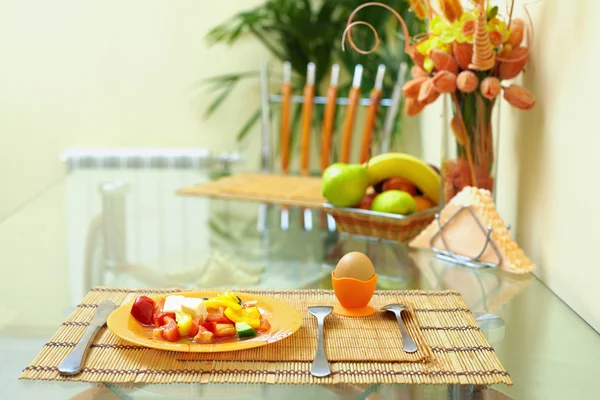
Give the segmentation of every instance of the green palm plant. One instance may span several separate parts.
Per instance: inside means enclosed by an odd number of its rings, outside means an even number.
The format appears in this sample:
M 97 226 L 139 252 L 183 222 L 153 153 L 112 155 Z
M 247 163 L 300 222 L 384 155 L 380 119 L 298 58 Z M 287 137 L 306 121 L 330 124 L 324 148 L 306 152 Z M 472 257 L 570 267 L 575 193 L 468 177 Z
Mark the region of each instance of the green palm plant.
M 398 24 L 389 11 L 378 7 L 366 8 L 359 13 L 360 18 L 372 24 L 381 38 L 382 46 L 373 54 L 363 55 L 351 50 L 342 52 L 341 39 L 349 15 L 355 8 L 364 3 L 364 0 L 267 0 L 264 4 L 249 10 L 240 12 L 211 30 L 206 37 L 210 44 L 233 44 L 244 35 L 250 35 L 259 41 L 279 62 L 290 61 L 293 69 L 293 85 L 296 92 L 300 90 L 306 79 L 306 65 L 312 61 L 317 65 L 315 91 L 319 95 L 333 63 L 338 62 L 342 69 L 340 93 L 345 94 L 350 86 L 352 73 L 356 64 L 366 65 L 363 76 L 362 95 L 367 96 L 374 83 L 377 64 L 385 64 L 387 69 L 383 90 L 384 97 L 391 94 L 401 61 L 412 62 L 403 52 L 404 39 L 397 34 Z M 258 79 L 258 70 L 234 74 L 222 75 L 209 78 L 204 82 L 215 96 L 205 113 L 207 118 L 225 102 L 242 79 Z M 406 19 L 411 35 L 423 30 L 422 22 L 409 12 L 409 6 L 406 0 L 387 0 L 383 1 L 397 10 Z M 372 32 L 367 28 L 358 26 L 353 29 L 354 42 L 361 48 L 371 48 L 375 42 Z M 243 125 L 237 134 L 237 140 L 242 140 L 259 120 L 260 110 L 256 111 Z M 321 119 L 322 106 L 315 109 L 315 123 Z M 298 129 L 292 129 L 292 147 L 296 136 Z M 378 123 L 382 123 L 383 115 L 381 111 Z M 399 135 L 399 129 L 395 128 L 395 136 Z M 292 126 L 297 127 L 298 117 Z M 299 116 L 298 108 L 294 115 Z

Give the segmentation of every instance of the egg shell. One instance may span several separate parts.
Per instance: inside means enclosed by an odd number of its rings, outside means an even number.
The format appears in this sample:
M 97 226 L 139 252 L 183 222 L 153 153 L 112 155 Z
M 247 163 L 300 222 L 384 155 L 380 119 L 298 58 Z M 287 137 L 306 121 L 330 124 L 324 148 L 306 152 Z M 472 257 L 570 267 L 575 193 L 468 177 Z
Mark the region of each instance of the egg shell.
M 353 278 L 362 281 L 367 281 L 375 275 L 375 269 L 373 264 L 369 258 L 365 254 L 358 252 L 350 252 L 343 256 L 339 261 L 335 269 L 334 274 L 336 278 Z

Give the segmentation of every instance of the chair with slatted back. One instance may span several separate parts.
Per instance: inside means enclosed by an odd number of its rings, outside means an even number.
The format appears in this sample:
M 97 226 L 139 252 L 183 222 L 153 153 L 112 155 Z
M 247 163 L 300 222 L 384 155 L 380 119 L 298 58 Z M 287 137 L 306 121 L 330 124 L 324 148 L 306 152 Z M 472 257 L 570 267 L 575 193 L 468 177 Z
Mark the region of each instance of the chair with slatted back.
M 337 64 L 332 66 L 330 84 L 326 96 L 314 96 L 315 71 L 316 67 L 314 63 L 309 63 L 307 67 L 307 79 L 301 96 L 292 94 L 291 73 L 291 63 L 285 62 L 283 72 L 283 80 L 280 94 L 270 94 L 267 66 L 263 64 L 260 71 L 261 93 L 261 168 L 263 172 L 274 173 L 275 167 L 270 112 L 271 104 L 278 104 L 281 109 L 279 133 L 280 151 L 280 172 L 285 175 L 290 174 L 290 148 L 292 104 L 302 104 L 301 112 L 299 156 L 299 173 L 306 176 L 311 175 L 310 164 L 311 158 L 310 149 L 312 140 L 316 137 L 313 133 L 313 114 L 315 105 L 324 105 L 323 119 L 319 131 L 321 146 L 319 158 L 320 173 L 334 161 L 338 161 L 346 163 L 356 161 L 365 162 L 370 158 L 377 110 L 379 106 L 388 108 L 381 136 L 379 153 L 388 152 L 393 124 L 398 112 L 403 82 L 407 67 L 405 63 L 401 64 L 396 84 L 391 98 L 382 98 L 381 88 L 385 72 L 383 64 L 378 67 L 376 82 L 369 98 L 360 98 L 360 88 L 363 70 L 362 65 L 357 65 L 354 72 L 353 82 L 347 97 L 338 97 L 339 68 Z M 356 112 L 359 106 L 367 107 L 367 113 L 363 129 L 358 160 L 351 160 L 351 144 L 354 133 Z M 338 105 L 343 107 L 344 114 L 339 155 L 339 160 L 332 159 L 332 142 L 334 135 L 334 119 Z M 289 208 L 283 207 L 281 217 L 281 228 L 285 230 L 289 227 Z M 310 210 L 303 210 L 304 229 L 312 229 L 312 214 Z M 259 229 L 264 229 L 264 219 L 266 211 L 265 205 L 259 218 Z M 329 230 L 335 230 L 335 222 L 329 217 L 327 223 Z

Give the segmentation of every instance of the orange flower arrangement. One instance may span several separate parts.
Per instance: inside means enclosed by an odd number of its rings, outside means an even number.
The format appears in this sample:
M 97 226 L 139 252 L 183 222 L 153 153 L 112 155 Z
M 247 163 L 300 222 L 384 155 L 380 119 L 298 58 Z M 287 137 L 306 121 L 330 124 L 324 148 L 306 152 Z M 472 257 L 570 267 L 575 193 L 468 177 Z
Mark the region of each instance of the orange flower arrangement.
M 390 5 L 374 2 L 366 3 L 357 8 L 350 16 L 343 37 L 342 47 L 346 39 L 354 49 L 364 54 L 374 50 L 365 51 L 357 48 L 352 41 L 351 28 L 356 25 L 370 25 L 363 21 L 353 21 L 355 14 L 364 7 L 375 5 L 384 7 L 393 12 L 400 22 L 406 39 L 405 51 L 416 64 L 411 70 L 412 78 L 403 87 L 405 113 L 409 116 L 416 116 L 428 105 L 434 102 L 442 94 L 449 94 L 452 104 L 454 116 L 450 124 L 457 146 L 456 159 L 443 161 L 442 172 L 444 184 L 444 198 L 447 202 L 466 185 L 493 190 L 494 143 L 491 123 L 493 110 L 499 95 L 503 92 L 503 98 L 514 107 L 525 110 L 531 109 L 536 103 L 533 94 L 523 87 L 505 82 L 516 77 L 523 71 L 529 56 L 529 49 L 523 45 L 525 21 L 512 17 L 514 1 L 509 0 L 509 11 L 503 16 L 498 14 L 498 8 L 487 5 L 485 0 L 472 0 L 472 9 L 464 9 L 460 0 L 437 0 L 435 8 L 431 0 L 408 0 L 411 9 L 418 18 L 429 21 L 429 30 L 410 39 L 406 25 L 399 14 Z

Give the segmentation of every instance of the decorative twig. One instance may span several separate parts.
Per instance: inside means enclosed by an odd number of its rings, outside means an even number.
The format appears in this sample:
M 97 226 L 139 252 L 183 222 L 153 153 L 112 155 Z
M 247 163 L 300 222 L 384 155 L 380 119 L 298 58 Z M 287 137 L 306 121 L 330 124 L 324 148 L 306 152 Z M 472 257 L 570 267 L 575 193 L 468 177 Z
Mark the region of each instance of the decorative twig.
M 510 26 L 511 20 L 512 22 L 512 17 L 513 13 L 515 0 L 508 0 L 507 4 L 507 8 L 510 7 L 510 8 L 508 12 L 508 22 L 507 26 Z M 510 6 L 509 5 L 510 3 Z
M 373 6 L 379 6 L 387 9 L 392 12 L 401 24 L 405 39 L 405 47 L 404 51 L 408 54 L 410 47 L 410 35 L 406 23 L 402 17 L 395 9 L 388 5 L 378 2 L 368 2 L 356 8 L 350 15 L 345 29 L 342 36 L 342 50 L 345 51 L 345 42 L 346 36 L 351 47 L 357 52 L 361 54 L 369 54 L 376 50 L 380 42 L 380 40 L 376 30 L 371 24 L 363 21 L 357 21 L 353 22 L 354 17 L 358 11 L 366 7 Z M 371 49 L 367 51 L 358 48 L 352 39 L 351 30 L 355 25 L 365 25 L 369 27 L 374 34 L 376 43 Z

